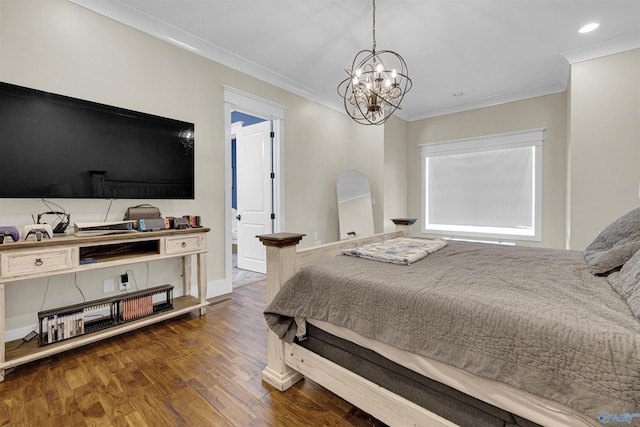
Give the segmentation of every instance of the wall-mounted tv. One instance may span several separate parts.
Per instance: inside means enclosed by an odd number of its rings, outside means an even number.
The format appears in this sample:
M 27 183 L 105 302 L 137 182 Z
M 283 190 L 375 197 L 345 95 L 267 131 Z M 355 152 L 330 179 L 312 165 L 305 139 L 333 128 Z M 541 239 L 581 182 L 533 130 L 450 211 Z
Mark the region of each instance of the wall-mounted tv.
M 0 198 L 89 198 L 112 199 L 194 199 L 194 124 L 50 93 L 0 82 Z

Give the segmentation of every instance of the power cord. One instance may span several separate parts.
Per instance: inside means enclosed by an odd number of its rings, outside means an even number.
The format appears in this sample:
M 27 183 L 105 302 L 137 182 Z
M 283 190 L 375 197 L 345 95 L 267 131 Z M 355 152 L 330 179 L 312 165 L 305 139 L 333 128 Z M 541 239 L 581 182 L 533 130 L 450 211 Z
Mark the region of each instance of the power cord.
M 77 288 L 81 295 L 83 299 L 83 303 L 86 303 L 86 298 L 84 294 L 80 288 L 77 283 L 77 273 L 74 273 L 74 284 L 76 288 Z
M 135 287 L 139 292 L 140 288 L 139 290 L 137 282 L 134 272 L 131 270 L 126 270 L 126 273 L 131 275 Z
M 31 341 L 38 336 L 38 330 L 40 325 L 38 323 L 35 328 L 26 335 L 19 344 L 12 349 L 7 351 L 12 351 L 18 349 L 23 345 Z M 42 301 L 41 306 L 39 311 L 42 311 L 45 303 L 49 288 L 51 277 L 49 275 L 46 282 L 46 286 Z
M 113 201 L 113 199 L 110 199 L 110 202 L 106 213 L 104 218 L 103 222 L 106 222 L 112 205 Z

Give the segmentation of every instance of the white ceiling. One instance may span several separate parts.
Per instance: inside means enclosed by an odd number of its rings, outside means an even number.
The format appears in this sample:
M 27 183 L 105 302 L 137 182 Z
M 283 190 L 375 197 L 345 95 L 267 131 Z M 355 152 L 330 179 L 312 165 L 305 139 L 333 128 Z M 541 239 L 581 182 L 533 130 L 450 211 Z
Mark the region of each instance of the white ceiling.
M 566 90 L 569 74 L 569 64 L 640 47 L 640 0 L 376 0 L 376 37 L 378 50 L 387 49 L 396 51 L 406 59 L 413 86 L 396 114 L 409 121 Z M 372 0 L 68 0 L 111 18 L 339 111 L 343 108 L 336 89 L 357 51 L 372 48 Z M 579 34 L 578 28 L 594 20 L 601 26 L 593 33 Z

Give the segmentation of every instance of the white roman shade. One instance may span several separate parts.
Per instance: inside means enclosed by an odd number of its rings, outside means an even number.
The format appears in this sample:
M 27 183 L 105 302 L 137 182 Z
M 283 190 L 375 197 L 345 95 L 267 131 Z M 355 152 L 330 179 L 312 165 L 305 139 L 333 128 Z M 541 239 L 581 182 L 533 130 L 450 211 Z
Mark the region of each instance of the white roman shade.
M 456 236 L 492 237 L 504 239 L 541 240 L 540 220 L 543 128 L 525 131 L 434 143 L 421 145 L 423 189 L 423 232 Z

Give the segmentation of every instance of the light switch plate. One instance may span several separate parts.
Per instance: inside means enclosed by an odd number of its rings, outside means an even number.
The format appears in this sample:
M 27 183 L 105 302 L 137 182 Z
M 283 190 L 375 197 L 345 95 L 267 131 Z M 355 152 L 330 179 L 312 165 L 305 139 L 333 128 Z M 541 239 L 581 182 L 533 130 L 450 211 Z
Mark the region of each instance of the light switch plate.
M 104 293 L 106 293 L 113 292 L 115 289 L 115 283 L 114 279 L 105 279 L 103 283 L 104 289 Z

